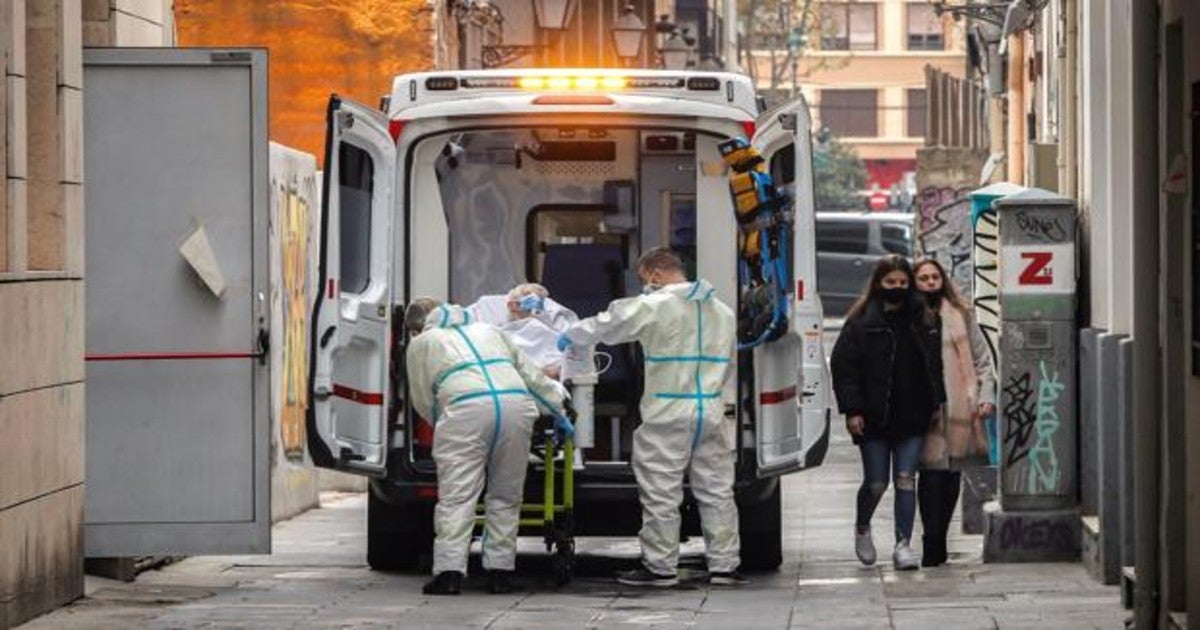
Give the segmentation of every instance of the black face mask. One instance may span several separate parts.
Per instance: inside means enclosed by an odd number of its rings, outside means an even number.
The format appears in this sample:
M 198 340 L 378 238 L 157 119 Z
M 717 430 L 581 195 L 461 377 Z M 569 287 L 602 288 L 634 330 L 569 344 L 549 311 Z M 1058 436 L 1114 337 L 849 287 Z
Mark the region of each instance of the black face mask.
M 885 302 L 893 304 L 902 304 L 910 297 L 910 288 L 893 287 L 891 288 L 881 288 L 879 291 L 880 298 Z
M 943 296 L 943 291 L 939 290 L 935 291 L 921 291 L 921 293 L 928 304 L 933 307 L 939 306 Z

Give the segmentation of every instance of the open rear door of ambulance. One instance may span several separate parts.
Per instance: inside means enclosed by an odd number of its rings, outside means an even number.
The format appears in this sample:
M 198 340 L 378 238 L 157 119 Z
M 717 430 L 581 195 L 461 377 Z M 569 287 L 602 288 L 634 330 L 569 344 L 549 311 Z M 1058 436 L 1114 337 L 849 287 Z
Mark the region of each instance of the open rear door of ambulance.
M 789 329 L 785 336 L 754 350 L 756 401 L 757 470 L 760 477 L 777 476 L 817 466 L 822 462 L 828 447 L 831 391 L 824 348 L 821 305 L 816 290 L 815 220 L 813 194 L 811 120 L 807 103 L 801 96 L 760 116 L 752 143 L 766 158 L 776 185 L 793 198 L 794 230 L 792 272 L 793 287 Z
M 387 426 L 388 372 L 392 286 L 389 265 L 391 258 L 396 150 L 388 131 L 388 120 L 378 111 L 333 95 L 328 105 L 320 254 L 320 287 L 313 310 L 309 388 L 312 401 L 307 420 L 309 448 L 313 461 L 319 466 L 370 476 L 385 475 L 388 444 Z

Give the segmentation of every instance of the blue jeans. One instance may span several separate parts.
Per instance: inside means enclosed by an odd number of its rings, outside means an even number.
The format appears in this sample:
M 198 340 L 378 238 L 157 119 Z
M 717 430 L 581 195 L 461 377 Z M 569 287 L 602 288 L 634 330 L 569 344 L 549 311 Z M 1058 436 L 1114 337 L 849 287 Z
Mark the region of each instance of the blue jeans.
M 871 519 L 889 483 L 889 467 L 895 486 L 894 516 L 896 541 L 911 539 L 916 509 L 916 472 L 924 436 L 915 436 L 891 443 L 885 440 L 865 441 L 859 445 L 863 463 L 864 479 L 857 495 L 857 509 L 856 524 L 860 532 L 869 528 Z

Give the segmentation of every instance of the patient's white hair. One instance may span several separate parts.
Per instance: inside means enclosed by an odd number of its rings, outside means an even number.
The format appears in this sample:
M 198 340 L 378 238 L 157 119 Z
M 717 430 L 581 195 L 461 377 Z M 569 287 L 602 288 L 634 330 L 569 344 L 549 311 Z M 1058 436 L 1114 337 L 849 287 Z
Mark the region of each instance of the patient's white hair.
M 506 298 L 510 301 L 518 301 L 523 297 L 528 295 L 535 294 L 543 298 L 549 297 L 549 291 L 543 286 L 536 283 L 525 283 L 518 285 L 509 291 Z

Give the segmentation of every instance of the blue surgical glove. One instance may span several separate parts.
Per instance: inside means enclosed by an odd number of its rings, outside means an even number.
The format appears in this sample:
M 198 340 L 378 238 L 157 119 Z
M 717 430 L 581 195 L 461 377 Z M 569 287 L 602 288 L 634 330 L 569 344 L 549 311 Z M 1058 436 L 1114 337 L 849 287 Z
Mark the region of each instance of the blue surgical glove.
M 518 307 L 523 311 L 530 312 L 535 314 L 545 310 L 545 302 L 544 298 L 536 294 L 530 294 L 522 297 L 518 302 Z
M 557 349 L 561 352 L 565 352 L 573 343 L 570 339 L 565 333 L 561 333 L 557 339 L 556 345 Z
M 557 446 L 561 446 L 566 440 L 574 435 L 574 427 L 571 421 L 565 416 L 556 414 L 554 420 L 554 441 Z

